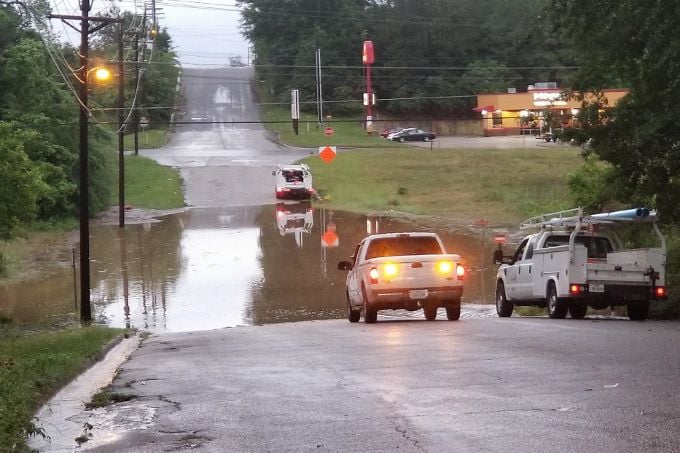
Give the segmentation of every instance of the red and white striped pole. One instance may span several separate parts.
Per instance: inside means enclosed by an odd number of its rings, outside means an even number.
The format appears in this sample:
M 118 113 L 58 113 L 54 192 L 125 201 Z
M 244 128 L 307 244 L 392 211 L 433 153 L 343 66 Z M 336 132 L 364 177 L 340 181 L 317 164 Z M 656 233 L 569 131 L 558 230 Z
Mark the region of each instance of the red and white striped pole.
M 364 103 L 366 106 L 366 130 L 369 135 L 373 133 L 372 116 L 372 111 L 373 97 L 371 83 L 371 74 L 370 72 L 371 66 L 374 62 L 374 50 L 372 41 L 363 41 L 362 61 L 366 69 L 366 92 L 364 96 Z

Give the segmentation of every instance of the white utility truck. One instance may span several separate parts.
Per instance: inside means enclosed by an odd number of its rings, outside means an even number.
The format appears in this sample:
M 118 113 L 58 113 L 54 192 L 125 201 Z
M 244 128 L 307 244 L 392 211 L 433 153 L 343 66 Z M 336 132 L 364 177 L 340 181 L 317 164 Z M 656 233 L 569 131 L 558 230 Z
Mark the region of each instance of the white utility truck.
M 358 322 L 363 311 L 365 323 L 375 323 L 377 319 L 377 311 L 386 309 L 404 309 L 412 311 L 422 308 L 426 319 L 431 321 L 436 319 L 438 308 L 444 307 L 449 320 L 458 320 L 460 316 L 460 308 L 465 271 L 459 255 L 447 253 L 441 240 L 435 232 L 409 232 L 407 233 L 390 233 L 369 235 L 358 244 L 350 261 L 340 261 L 337 269 L 349 271 L 346 281 L 347 310 L 349 322 Z
M 626 305 L 628 317 L 632 320 L 643 320 L 647 318 L 651 301 L 666 299 L 665 277 L 666 241 L 656 223 L 656 212 L 640 208 L 586 216 L 578 209 L 547 214 L 529 219 L 521 225 L 520 229 L 538 229 L 538 231 L 525 237 L 512 256 L 504 256 L 501 247 L 494 253 L 494 261 L 499 265 L 496 281 L 496 310 L 500 317 L 510 317 L 515 306 L 538 306 L 547 307 L 550 318 L 563 318 L 569 313 L 572 318 L 584 318 L 588 307 L 599 309 Z M 630 248 L 630 242 L 654 243 L 654 247 Z M 633 234 L 619 228 L 635 226 L 637 232 Z

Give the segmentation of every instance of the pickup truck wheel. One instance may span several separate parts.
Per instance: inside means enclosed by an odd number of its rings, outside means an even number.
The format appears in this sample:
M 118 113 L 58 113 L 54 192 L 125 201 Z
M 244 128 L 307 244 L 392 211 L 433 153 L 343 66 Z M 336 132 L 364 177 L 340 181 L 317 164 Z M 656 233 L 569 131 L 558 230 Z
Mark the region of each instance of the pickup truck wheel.
M 355 323 L 359 321 L 361 312 L 360 310 L 354 310 L 351 305 L 350 301 L 348 296 L 347 301 L 347 307 L 348 319 L 350 323 Z
M 423 307 L 425 318 L 425 319 L 429 321 L 433 321 L 436 319 L 437 313 L 437 306 L 427 305 Z
M 362 298 L 363 302 L 364 320 L 365 323 L 376 323 L 377 319 L 377 310 L 373 307 L 371 305 L 368 300 L 366 293 L 365 287 L 362 286 Z
M 496 292 L 496 310 L 499 317 L 510 317 L 512 314 L 514 308 L 514 304 L 508 301 L 505 293 L 503 281 L 499 281 L 497 285 Z
M 643 301 L 645 302 L 629 303 L 627 306 L 627 313 L 630 320 L 637 321 L 642 321 L 648 319 L 649 309 L 649 301 Z
M 565 318 L 568 310 L 568 304 L 563 300 L 558 298 L 556 289 L 555 285 L 552 281 L 548 286 L 548 290 L 546 299 L 546 303 L 548 310 L 548 314 L 550 318 L 555 319 L 561 319 Z
M 572 319 L 583 319 L 585 316 L 588 308 L 586 303 L 582 301 L 572 301 L 569 306 L 569 314 Z
M 459 300 L 456 304 L 449 306 L 446 307 L 446 309 L 447 319 L 451 321 L 455 321 L 459 320 L 460 316 L 460 311 L 461 309 L 460 302 Z

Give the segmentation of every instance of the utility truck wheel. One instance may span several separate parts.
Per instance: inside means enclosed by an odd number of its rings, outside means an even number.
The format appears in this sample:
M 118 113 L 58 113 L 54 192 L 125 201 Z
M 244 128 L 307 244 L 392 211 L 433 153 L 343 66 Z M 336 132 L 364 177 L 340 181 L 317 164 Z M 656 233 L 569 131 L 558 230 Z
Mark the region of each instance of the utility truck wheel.
M 627 313 L 630 320 L 637 321 L 642 321 L 648 319 L 649 309 L 649 301 L 643 301 L 645 302 L 629 303 L 627 306 Z
M 583 319 L 585 316 L 588 308 L 586 303 L 582 301 L 572 301 L 569 306 L 569 313 L 572 319 Z
M 550 282 L 548 286 L 548 290 L 546 298 L 546 303 L 548 310 L 548 314 L 550 318 L 557 319 L 561 319 L 565 318 L 568 310 L 568 305 L 565 301 L 558 298 L 556 288 L 554 283 Z
M 496 310 L 499 317 L 510 317 L 512 314 L 514 308 L 514 304 L 508 301 L 505 293 L 503 281 L 499 281 L 497 285 L 496 292 Z
M 425 319 L 429 321 L 433 321 L 436 319 L 437 313 L 437 306 L 427 305 L 423 307 L 425 318 Z

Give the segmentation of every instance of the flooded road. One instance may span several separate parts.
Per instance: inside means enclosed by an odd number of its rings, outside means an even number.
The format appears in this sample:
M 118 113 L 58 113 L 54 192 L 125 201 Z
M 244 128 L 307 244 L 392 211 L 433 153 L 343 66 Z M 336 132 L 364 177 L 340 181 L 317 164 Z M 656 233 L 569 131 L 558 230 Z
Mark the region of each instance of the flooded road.
M 92 311 L 95 321 L 112 326 L 175 332 L 345 317 L 345 272 L 336 270 L 337 262 L 349 258 L 358 242 L 369 233 L 414 230 L 422 227 L 401 221 L 312 208 L 309 203 L 277 203 L 271 171 L 279 164 L 291 163 L 309 155 L 311 150 L 280 145 L 259 123 L 259 110 L 251 92 L 253 68 L 223 68 L 206 70 L 186 69 L 182 77 L 187 101 L 186 113 L 165 147 L 140 153 L 178 170 L 183 178 L 185 200 L 190 209 L 146 223 L 129 223 L 122 229 L 115 225 L 92 225 L 90 242 Z M 78 271 L 70 251 L 53 262 L 44 262 L 32 273 L 38 277 L 17 282 L 0 282 L 0 315 L 19 323 L 61 324 L 78 321 Z M 463 317 L 488 315 L 492 307 L 471 310 L 472 305 L 493 303 L 493 267 L 490 262 L 493 246 L 490 233 L 486 238 L 478 234 L 438 230 L 449 252 L 460 253 L 469 269 L 463 300 Z M 422 317 L 422 312 L 386 312 L 385 316 Z
M 129 327 L 158 332 L 166 331 L 177 332 L 309 320 L 345 318 L 345 272 L 336 270 L 337 262 L 348 258 L 356 245 L 368 232 L 408 231 L 422 228 L 403 221 L 312 208 L 311 204 L 303 202 L 288 202 L 262 206 L 215 208 L 196 208 L 164 217 L 158 222 L 128 225 L 123 230 L 113 225 L 92 226 L 91 254 L 93 315 L 96 322 L 116 327 Z M 53 263 L 36 280 L 0 285 L 0 313 L 20 323 L 52 323 L 76 318 L 73 268 L 65 263 Z M 488 282 L 493 280 L 494 266 L 489 264 L 493 244 L 490 240 L 449 231 L 438 231 L 448 250 L 461 254 L 469 270 L 463 298 L 463 314 L 465 318 L 465 304 L 490 304 L 493 300 L 493 291 Z M 386 317 L 423 317 L 422 312 L 385 311 Z M 333 230 L 333 242 L 328 242 L 328 230 Z

